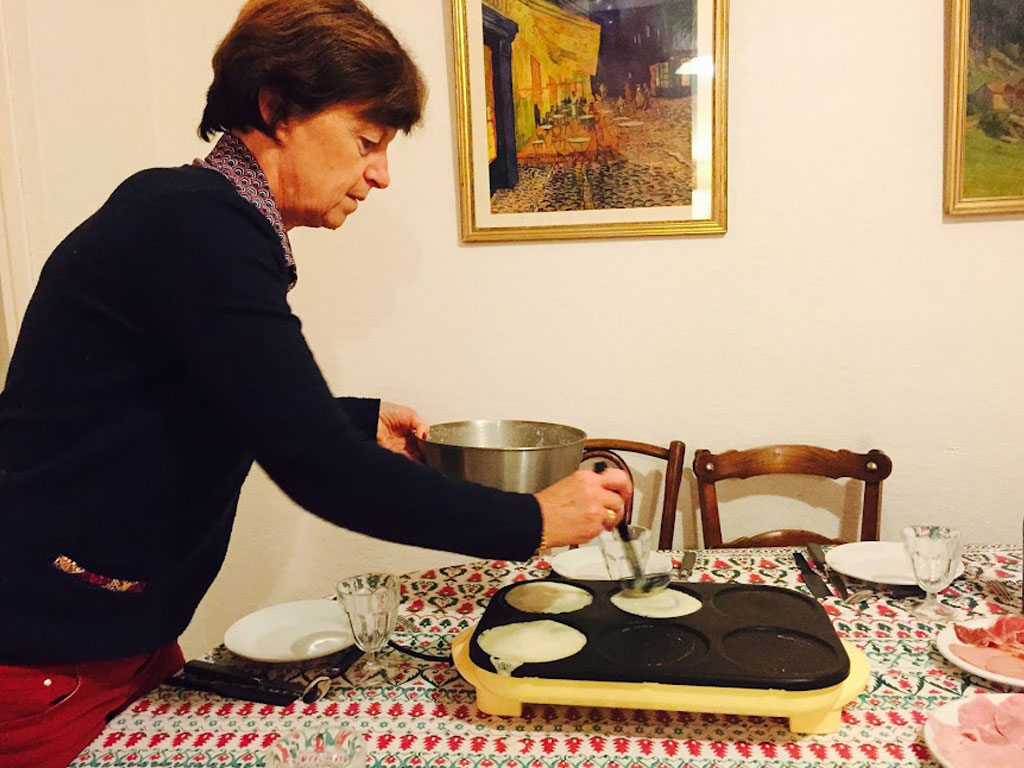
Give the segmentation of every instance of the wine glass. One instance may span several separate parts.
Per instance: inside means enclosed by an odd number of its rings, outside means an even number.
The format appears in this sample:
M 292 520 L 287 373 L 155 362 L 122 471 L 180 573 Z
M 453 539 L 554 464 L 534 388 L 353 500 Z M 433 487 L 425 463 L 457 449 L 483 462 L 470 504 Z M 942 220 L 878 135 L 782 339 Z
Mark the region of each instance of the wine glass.
M 913 568 L 916 582 L 926 593 L 925 599 L 911 612 L 913 616 L 935 620 L 948 620 L 954 618 L 954 613 L 950 608 L 939 603 L 936 594 L 950 585 L 955 577 L 961 560 L 962 542 L 960 531 L 946 527 L 924 525 L 903 528 L 904 546 Z
M 351 675 L 356 679 L 366 680 L 377 675 L 388 676 L 387 671 L 380 662 L 378 653 L 387 643 L 396 623 L 399 598 L 399 582 L 396 576 L 384 573 L 368 573 L 341 581 L 337 586 L 337 594 L 347 614 L 355 644 L 366 653 Z

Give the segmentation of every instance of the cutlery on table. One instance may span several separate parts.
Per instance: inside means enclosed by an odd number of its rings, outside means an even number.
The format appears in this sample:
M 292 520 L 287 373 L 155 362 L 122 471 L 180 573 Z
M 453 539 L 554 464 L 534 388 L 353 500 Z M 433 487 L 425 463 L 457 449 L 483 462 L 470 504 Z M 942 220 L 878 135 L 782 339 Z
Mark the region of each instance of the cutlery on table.
M 817 598 L 832 597 L 832 593 L 824 581 L 810 566 L 807 561 L 801 553 L 797 551 L 793 553 L 794 559 L 806 585 L 813 596 Z
M 686 581 L 691 574 L 696 562 L 696 552 L 692 550 L 684 551 L 683 556 L 677 568 L 676 575 L 677 580 L 682 581 Z
M 843 602 L 852 605 L 858 605 L 865 602 L 877 594 L 873 589 L 860 589 L 850 594 L 844 579 L 825 562 L 825 554 L 821 544 L 808 544 L 806 548 L 811 556 L 811 564 L 818 567 L 827 576 Z
M 364 654 L 362 650 L 354 643 L 345 649 L 338 652 L 330 659 L 333 663 L 331 667 L 324 669 L 321 674 L 332 679 L 336 679 L 340 677 L 347 680 L 345 676 L 349 668 L 362 658 Z M 316 682 L 321 678 L 317 678 L 312 681 L 311 685 Z M 322 694 L 325 695 L 327 691 Z
M 977 583 L 983 592 L 989 593 L 997 599 L 1005 603 L 1011 603 L 1016 599 L 1015 594 L 1005 583 L 997 580 L 984 578 L 985 573 L 982 568 L 975 566 L 970 566 L 964 570 L 964 576 L 970 581 Z
M 215 693 L 226 697 L 281 706 L 290 704 L 301 698 L 304 703 L 311 703 L 323 697 L 331 687 L 331 678 L 326 676 L 317 677 L 308 684 L 262 678 L 247 673 L 243 670 L 222 664 L 194 660 L 186 663 L 183 669 L 177 674 L 168 678 L 167 683 L 188 689 Z
M 811 559 L 811 563 L 824 573 L 840 598 L 844 600 L 848 599 L 850 595 L 847 587 L 842 577 L 826 564 L 824 549 L 821 544 L 815 543 L 805 545 Z
M 1000 581 L 989 581 L 988 586 L 996 597 L 1004 603 L 1008 603 L 1013 601 L 1016 599 L 1015 595 L 1006 584 Z

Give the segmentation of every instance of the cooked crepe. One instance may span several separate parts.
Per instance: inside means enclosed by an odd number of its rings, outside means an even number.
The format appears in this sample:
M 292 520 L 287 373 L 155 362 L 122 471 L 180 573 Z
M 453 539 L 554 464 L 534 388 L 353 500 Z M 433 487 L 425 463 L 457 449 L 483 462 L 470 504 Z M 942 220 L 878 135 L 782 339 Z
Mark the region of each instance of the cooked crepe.
M 478 639 L 478 646 L 489 656 L 512 662 L 533 663 L 552 661 L 568 657 L 580 651 L 586 644 L 586 638 L 580 631 L 561 623 L 549 620 L 515 623 L 492 628 L 483 632 Z
M 552 614 L 574 612 L 586 607 L 592 602 L 593 598 L 586 590 L 567 584 L 556 582 L 532 582 L 515 587 L 506 593 L 505 599 L 513 607 L 526 613 L 547 613 Z
M 614 594 L 610 599 L 614 606 L 625 612 L 648 618 L 674 618 L 684 616 L 695 612 L 703 606 L 701 601 L 681 591 L 672 589 L 666 589 L 657 593 L 635 597 L 627 596 L 621 593 Z

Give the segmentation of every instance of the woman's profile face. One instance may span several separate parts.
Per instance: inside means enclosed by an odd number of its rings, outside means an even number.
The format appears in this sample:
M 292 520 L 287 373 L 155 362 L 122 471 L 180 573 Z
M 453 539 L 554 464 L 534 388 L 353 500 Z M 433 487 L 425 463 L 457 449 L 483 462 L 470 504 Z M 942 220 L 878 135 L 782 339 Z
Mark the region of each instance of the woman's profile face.
M 278 124 L 275 136 L 279 143 L 279 156 L 277 202 L 287 229 L 296 226 L 339 228 L 374 187 L 383 189 L 389 185 L 387 150 L 396 133 L 394 129 L 368 122 L 350 105 L 338 104 L 311 115 L 288 118 Z

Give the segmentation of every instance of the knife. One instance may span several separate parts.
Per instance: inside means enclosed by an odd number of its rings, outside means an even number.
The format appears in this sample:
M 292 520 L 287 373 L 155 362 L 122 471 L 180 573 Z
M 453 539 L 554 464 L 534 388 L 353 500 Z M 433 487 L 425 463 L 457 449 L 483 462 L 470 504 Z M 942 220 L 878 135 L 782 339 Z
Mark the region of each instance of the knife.
M 848 589 L 844 581 L 840 575 L 827 565 L 824 551 L 821 544 L 813 543 L 809 543 L 806 548 L 814 563 L 828 578 L 840 598 L 845 600 L 849 595 Z
M 296 701 L 302 694 L 305 686 L 288 682 L 277 682 L 262 679 L 224 665 L 200 661 L 189 661 L 178 674 L 167 679 L 168 683 L 188 689 L 214 693 L 226 697 L 280 706 L 288 705 Z
M 331 677 L 321 676 L 307 684 L 295 682 L 273 680 L 248 674 L 242 670 L 222 664 L 194 660 L 188 662 L 178 674 L 167 678 L 166 682 L 187 689 L 214 693 L 226 697 L 280 706 L 288 705 L 301 698 L 305 704 L 317 700 L 327 693 L 331 684 Z
M 677 578 L 680 580 L 686 580 L 691 574 L 696 562 L 696 552 L 692 550 L 684 552 L 683 556 L 677 571 Z
M 804 557 L 800 552 L 793 552 L 794 559 L 801 573 L 804 582 L 812 594 L 815 598 L 831 597 L 833 596 L 828 587 L 822 579 L 810 566 Z

